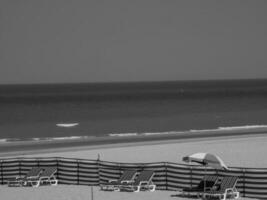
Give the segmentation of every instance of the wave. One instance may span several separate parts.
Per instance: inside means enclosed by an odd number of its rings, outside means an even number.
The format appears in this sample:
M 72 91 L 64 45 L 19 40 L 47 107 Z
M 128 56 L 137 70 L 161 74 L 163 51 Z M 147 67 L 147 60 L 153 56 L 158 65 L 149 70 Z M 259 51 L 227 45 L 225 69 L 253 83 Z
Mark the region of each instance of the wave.
M 95 138 L 94 136 L 68 136 L 64 137 L 52 137 L 36 138 L 6 138 L 0 139 L 0 144 L 3 143 L 20 142 L 39 142 L 43 141 L 47 142 L 54 141 L 61 141 L 76 140 L 80 140 L 84 139 Z
M 263 128 L 267 128 L 267 125 L 247 125 L 243 126 L 239 126 L 225 127 L 220 127 L 217 129 L 222 130 L 230 130 L 245 129 L 252 129 Z
M 140 134 L 138 133 L 111 133 L 109 134 L 108 135 L 108 136 L 113 137 L 119 137 L 132 136 L 136 136 Z
M 68 128 L 73 127 L 79 125 L 79 123 L 60 123 L 56 124 L 56 126 L 61 127 Z
M 109 136 L 113 137 L 117 137 L 134 136 L 145 136 L 160 135 L 179 134 L 184 134 L 189 133 L 187 134 L 193 133 L 200 132 L 198 133 L 205 132 L 215 132 L 230 131 L 234 131 L 250 130 L 254 130 L 266 128 L 266 132 L 267 130 L 267 125 L 245 125 L 243 126 L 236 126 L 224 127 L 220 127 L 213 129 L 194 129 L 183 131 L 174 131 L 158 132 L 154 132 L 136 133 L 126 133 L 128 134 L 123 133 L 119 133 L 113 134 L 115 133 L 108 134 Z
M 3 143 L 7 142 L 7 139 L 0 139 L 0 143 Z
M 245 125 L 243 126 L 238 126 L 220 127 L 213 129 L 194 129 L 182 131 L 175 131 L 155 132 L 145 132 L 139 133 L 135 132 L 129 133 L 111 133 L 106 135 L 106 137 L 127 137 L 146 136 L 167 135 L 183 134 L 198 133 L 203 133 L 214 132 L 214 134 L 219 133 L 217 132 L 222 132 L 241 131 L 239 132 L 250 130 L 256 131 L 261 130 L 261 131 L 266 130 L 267 133 L 267 125 Z M 94 138 L 99 138 L 96 136 L 87 136 L 83 135 L 85 136 L 75 136 L 55 137 L 34 138 L 4 138 L 0 139 L 0 144 L 16 142 L 40 142 L 45 141 L 43 142 L 63 141 L 82 140 L 86 140 Z

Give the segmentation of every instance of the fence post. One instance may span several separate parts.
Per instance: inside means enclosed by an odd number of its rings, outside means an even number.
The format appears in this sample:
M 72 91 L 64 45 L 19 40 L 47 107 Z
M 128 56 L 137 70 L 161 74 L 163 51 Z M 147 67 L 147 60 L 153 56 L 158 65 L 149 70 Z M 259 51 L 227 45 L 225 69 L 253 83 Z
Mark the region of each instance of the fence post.
M 79 167 L 80 165 L 79 164 L 79 160 L 77 160 L 77 185 L 79 185 L 79 179 L 80 181 L 79 173 L 80 175 L 79 171 Z
M 119 172 L 119 177 L 121 177 L 123 173 L 123 170 L 121 166 L 121 163 L 118 163 L 118 167 L 117 165 Z
M 98 184 L 99 186 L 101 181 L 100 180 L 100 165 L 101 159 L 100 161 L 100 156 L 98 153 L 98 157 L 96 161 L 97 168 L 98 178 Z
M 145 164 L 143 162 L 141 165 L 141 171 L 143 171 L 145 167 Z
M 245 180 L 246 182 L 245 175 L 246 175 L 245 170 L 246 172 L 245 168 L 242 169 L 243 175 L 243 196 L 246 197 L 246 192 L 245 187 L 246 189 L 245 184 Z
M 190 164 L 190 186 L 192 189 L 192 166 Z
M 57 178 L 59 183 L 60 183 L 59 174 L 59 166 L 58 157 L 56 157 L 56 167 L 57 171 L 56 174 L 56 178 Z
M 36 159 L 37 165 L 37 167 L 40 167 L 40 162 L 38 158 Z
M 92 187 L 91 185 L 91 200 L 95 200 L 94 199 L 93 186 Z
M 21 173 L 21 159 L 20 157 L 18 161 L 19 163 L 19 176 L 20 178 L 22 174 Z
M 164 162 L 165 168 L 165 178 L 166 190 L 168 190 L 168 173 L 167 162 Z
M 3 186 L 3 160 L 1 160 L 1 166 L 0 164 L 1 168 L 0 170 L 1 174 L 1 183 Z

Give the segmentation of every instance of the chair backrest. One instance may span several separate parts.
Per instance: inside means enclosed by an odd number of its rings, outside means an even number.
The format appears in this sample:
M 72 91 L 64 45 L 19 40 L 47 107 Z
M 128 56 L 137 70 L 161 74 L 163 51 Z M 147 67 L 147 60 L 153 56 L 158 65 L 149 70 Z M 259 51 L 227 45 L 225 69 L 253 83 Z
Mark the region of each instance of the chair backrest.
M 197 187 L 197 188 L 202 189 L 204 189 L 204 185 L 206 188 L 210 188 L 214 186 L 218 179 L 218 176 L 214 175 L 205 175 L 201 181 L 199 183 Z
M 57 168 L 55 167 L 44 167 L 46 168 L 42 168 L 45 170 L 41 173 L 41 177 L 50 177 L 54 175 L 57 171 Z
M 34 167 L 32 168 L 28 171 L 28 172 L 25 177 L 27 178 L 32 177 L 37 177 L 41 174 L 42 170 L 42 169 L 38 167 Z
M 122 175 L 118 181 L 118 182 L 127 181 L 131 181 L 136 176 L 137 172 L 136 170 L 125 170 Z
M 220 185 L 219 186 L 218 191 L 220 191 L 224 192 L 227 188 L 234 188 L 238 180 L 238 177 L 234 176 L 225 176 L 221 181 Z
M 141 181 L 142 182 L 150 182 L 152 179 L 155 173 L 154 172 L 154 171 L 149 170 L 145 170 L 141 172 L 138 176 L 134 183 L 135 185 L 139 185 Z

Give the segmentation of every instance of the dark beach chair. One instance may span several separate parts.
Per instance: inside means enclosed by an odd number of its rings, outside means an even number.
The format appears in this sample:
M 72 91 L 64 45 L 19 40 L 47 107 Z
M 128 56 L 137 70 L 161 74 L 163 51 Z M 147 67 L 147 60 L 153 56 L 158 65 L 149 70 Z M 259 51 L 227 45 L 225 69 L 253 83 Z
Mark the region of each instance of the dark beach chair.
M 195 195 L 199 196 L 199 195 L 205 191 L 209 191 L 216 183 L 218 179 L 218 176 L 214 175 L 205 175 L 202 180 L 201 180 L 197 186 L 188 188 L 183 188 L 182 191 L 181 190 L 183 196 L 188 195 L 188 196 Z
M 22 177 L 16 177 L 12 179 L 8 180 L 8 186 L 26 186 L 28 181 L 38 179 L 41 173 L 42 173 L 42 169 L 38 167 L 32 167 L 34 168 L 30 169 L 26 175 Z
M 204 199 L 208 197 L 219 197 L 219 199 L 224 200 L 226 200 L 226 198 L 232 198 L 236 199 L 239 198 L 239 193 L 235 187 L 238 180 L 238 177 L 232 176 L 227 176 L 223 177 L 220 184 L 215 188 L 209 191 L 204 193 L 203 196 Z
M 154 174 L 155 174 L 154 171 L 146 170 L 144 171 L 143 171 L 138 175 L 137 179 L 131 182 L 124 183 L 124 182 L 119 186 L 119 190 L 122 191 L 129 191 L 138 192 L 142 190 L 155 191 L 156 187 L 156 186 L 152 181 Z
M 125 171 L 124 171 L 120 178 L 117 180 L 109 180 L 108 183 L 100 184 L 100 189 L 103 190 L 107 190 L 111 191 L 118 190 L 120 184 L 125 183 L 132 182 L 136 176 L 137 175 L 137 171 L 135 170 L 127 170 Z
M 56 179 L 55 175 L 57 171 L 57 168 L 55 167 L 44 167 L 42 173 L 37 178 L 33 179 L 27 180 L 26 184 L 34 187 L 38 187 L 38 186 L 46 184 L 47 185 L 52 185 L 54 186 L 58 184 L 58 180 Z

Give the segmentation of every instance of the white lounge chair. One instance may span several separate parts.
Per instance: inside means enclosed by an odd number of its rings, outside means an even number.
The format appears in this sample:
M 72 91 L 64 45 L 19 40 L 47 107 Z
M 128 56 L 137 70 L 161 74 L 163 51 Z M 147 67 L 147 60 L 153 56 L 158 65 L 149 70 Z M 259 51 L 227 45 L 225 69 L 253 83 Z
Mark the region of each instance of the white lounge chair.
M 42 172 L 39 176 L 38 178 L 27 180 L 26 184 L 30 184 L 34 187 L 38 187 L 38 186 L 46 184 L 55 186 L 56 185 L 58 184 L 58 180 L 56 179 L 55 175 L 57 171 L 57 168 L 55 167 L 44 167 Z
M 124 182 L 132 182 L 137 174 L 137 171 L 135 170 L 128 170 L 124 171 L 121 177 L 117 180 L 110 180 L 106 183 L 100 185 L 100 189 L 103 190 L 115 191 L 115 190 L 117 191 L 119 187 L 119 185 L 120 185 Z
M 138 192 L 143 190 L 147 190 L 152 192 L 155 191 L 157 185 L 153 184 L 152 180 L 154 176 L 154 171 L 146 170 L 140 173 L 135 181 L 129 182 L 121 182 L 123 183 L 119 186 L 119 190 L 122 191 L 129 191 Z
M 41 169 L 43 168 L 36 167 L 32 167 L 34 168 L 30 169 L 26 175 L 22 177 L 20 176 L 14 178 L 7 181 L 9 187 L 10 186 L 27 186 L 29 182 L 30 184 L 31 182 L 31 186 L 32 186 L 36 184 L 36 181 L 32 181 L 38 179 L 43 170 Z

